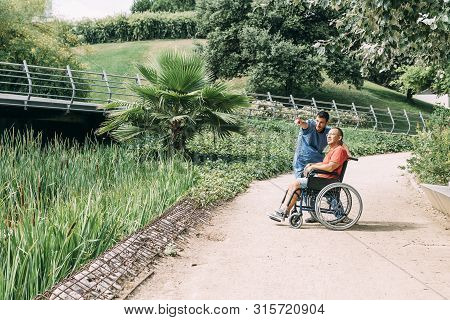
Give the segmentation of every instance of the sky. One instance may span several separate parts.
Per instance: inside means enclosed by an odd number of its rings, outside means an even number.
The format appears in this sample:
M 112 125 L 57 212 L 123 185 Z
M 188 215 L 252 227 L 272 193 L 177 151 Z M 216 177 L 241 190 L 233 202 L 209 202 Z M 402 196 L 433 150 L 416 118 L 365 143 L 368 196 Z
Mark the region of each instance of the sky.
M 79 20 L 83 18 L 100 18 L 121 13 L 129 13 L 133 0 L 53 0 L 52 9 L 53 15 L 59 18 L 67 20 Z

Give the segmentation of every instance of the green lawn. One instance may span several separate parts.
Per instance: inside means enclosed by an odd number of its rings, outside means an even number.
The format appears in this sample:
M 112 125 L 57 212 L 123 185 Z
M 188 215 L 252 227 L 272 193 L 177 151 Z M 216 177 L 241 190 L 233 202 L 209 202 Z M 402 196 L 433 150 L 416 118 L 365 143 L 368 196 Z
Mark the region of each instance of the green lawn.
M 170 49 L 175 49 L 190 52 L 195 48 L 195 40 L 185 39 L 180 40 L 155 40 L 134 42 L 116 43 L 109 43 L 83 46 L 75 48 L 74 52 L 81 60 L 85 64 L 89 70 L 98 71 L 104 70 L 109 74 L 130 75 L 134 75 L 138 72 L 135 66 L 138 63 L 146 63 L 153 60 L 162 51 Z M 204 42 L 204 40 L 196 40 L 196 42 Z
M 195 43 L 205 43 L 205 40 L 201 40 L 181 39 L 182 40 L 156 40 L 133 42 L 90 45 L 75 48 L 74 52 L 90 70 L 99 71 L 106 70 L 108 74 L 133 75 L 137 74 L 136 63 L 145 63 L 153 60 L 161 51 L 169 49 L 177 49 L 183 51 L 192 52 L 195 47 Z M 316 100 L 323 101 L 329 101 L 334 100 L 338 103 L 351 104 L 353 101 L 356 105 L 367 106 L 371 105 L 375 108 L 390 108 L 394 110 L 418 112 L 431 113 L 433 105 L 417 100 L 407 101 L 405 95 L 378 85 L 366 80 L 363 87 L 360 91 L 347 84 L 336 85 L 331 80 L 326 79 L 321 88 L 316 89 L 305 96 L 297 98 L 305 98 L 309 99 L 313 96 Z M 246 82 L 246 78 L 240 78 L 229 81 L 231 89 L 240 89 L 245 88 Z

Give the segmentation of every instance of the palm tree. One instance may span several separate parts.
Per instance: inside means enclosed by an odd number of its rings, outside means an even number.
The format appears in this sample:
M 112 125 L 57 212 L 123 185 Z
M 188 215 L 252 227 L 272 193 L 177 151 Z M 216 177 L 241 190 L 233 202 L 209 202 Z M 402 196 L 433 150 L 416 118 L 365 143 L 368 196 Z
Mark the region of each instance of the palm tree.
M 213 82 L 211 76 L 207 71 L 203 61 L 198 55 L 189 55 L 173 51 L 167 51 L 158 56 L 156 65 L 146 66 L 138 65 L 139 70 L 148 83 L 142 86 L 134 85 L 130 88 L 140 97 L 137 101 L 130 103 L 114 102 L 104 106 L 105 109 L 112 109 L 106 119 L 96 133 L 100 134 L 109 133 L 115 140 L 124 141 L 146 134 L 156 137 L 169 149 L 186 151 L 186 143 L 194 134 L 209 130 L 213 132 L 215 137 L 223 138 L 229 136 L 232 132 L 243 133 L 243 128 L 237 116 L 233 113 L 240 107 L 248 106 L 249 102 L 247 96 L 230 93 L 224 83 Z

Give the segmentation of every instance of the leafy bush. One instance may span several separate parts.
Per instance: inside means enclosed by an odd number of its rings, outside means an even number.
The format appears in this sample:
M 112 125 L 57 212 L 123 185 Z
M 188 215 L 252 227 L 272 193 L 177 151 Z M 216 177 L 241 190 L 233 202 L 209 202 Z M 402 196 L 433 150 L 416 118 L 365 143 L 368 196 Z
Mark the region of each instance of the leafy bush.
M 407 94 L 407 98 L 411 99 L 413 94 L 418 93 L 426 89 L 430 88 L 432 83 L 433 71 L 431 67 L 413 66 L 399 68 L 398 72 L 402 74 L 395 80 L 391 83 L 397 87 L 403 92 Z
M 155 12 L 162 11 L 169 12 L 186 11 L 190 11 L 195 9 L 195 0 L 134 0 L 131 9 L 131 13 L 150 11 Z
M 161 12 L 145 12 L 143 13 L 136 13 L 129 16 L 122 15 L 95 20 L 85 20 L 79 23 L 74 26 L 74 33 L 82 37 L 83 41 L 92 44 L 110 42 L 135 41 L 157 39 L 183 39 L 193 37 L 197 31 L 197 24 L 194 12 L 179 12 L 175 13 Z
M 378 131 L 359 129 L 344 129 L 344 142 L 348 145 L 352 155 L 356 157 L 380 154 L 411 151 L 412 149 L 412 138 L 409 136 L 401 134 L 391 134 Z
M 270 91 L 277 94 L 298 94 L 300 88 L 308 88 L 320 86 L 324 79 L 321 75 L 322 63 L 322 59 L 318 58 L 314 49 L 310 46 L 299 44 L 295 44 L 293 41 L 284 39 L 276 35 L 274 36 L 270 35 L 267 30 L 263 30 L 251 27 L 247 27 L 240 33 L 241 37 L 242 57 L 251 64 L 248 74 L 249 75 L 248 88 L 251 92 L 265 92 Z
M 427 128 L 418 134 L 418 138 L 413 141 L 413 156 L 408 161 L 408 169 L 416 175 L 421 182 L 427 183 L 447 185 L 450 177 L 450 110 L 443 108 L 436 108 L 427 123 Z
M 32 0 L 25 2 L 17 0 L 10 1 L 0 1 L 0 61 L 15 63 L 21 63 L 25 60 L 30 65 L 35 65 L 65 68 L 68 64 L 74 69 L 83 69 L 83 67 L 71 50 L 69 46 L 77 44 L 77 39 L 70 31 L 70 26 L 62 22 L 57 21 L 50 23 L 40 21 L 39 18 L 43 11 L 45 1 L 39 0 Z M 0 89 L 15 92 L 27 90 L 27 86 L 6 83 L 4 82 L 27 83 L 25 79 L 11 78 L 11 75 L 26 76 L 21 74 L 2 71 L 0 77 Z M 33 89 L 33 93 L 67 95 L 66 91 L 71 89 L 71 85 L 64 76 L 51 79 L 65 81 L 58 84 L 64 89 L 54 89 L 36 86 Z M 35 80 L 34 85 L 49 85 L 47 80 L 46 84 Z M 86 96 L 86 92 L 79 91 L 78 96 Z
M 224 201 L 245 190 L 254 179 L 266 179 L 287 171 L 291 170 L 292 157 L 295 147 L 297 127 L 282 120 L 259 120 L 249 119 L 246 125 L 247 136 L 233 135 L 228 139 L 214 142 L 213 136 L 209 134 L 199 135 L 189 142 L 189 147 L 194 153 L 194 165 L 199 168 L 200 179 L 197 184 L 191 191 L 191 196 L 202 205 Z

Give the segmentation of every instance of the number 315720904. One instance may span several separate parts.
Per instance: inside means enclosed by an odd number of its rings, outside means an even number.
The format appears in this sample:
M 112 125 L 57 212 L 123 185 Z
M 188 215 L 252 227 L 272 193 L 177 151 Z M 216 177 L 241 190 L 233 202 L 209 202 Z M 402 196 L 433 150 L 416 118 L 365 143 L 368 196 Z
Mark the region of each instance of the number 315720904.
M 323 304 L 319 305 L 311 304 L 282 304 L 279 303 L 275 304 L 254 304 L 254 311 L 253 309 L 254 314 L 314 314 L 318 313 L 323 314 L 324 312 L 324 308 Z

